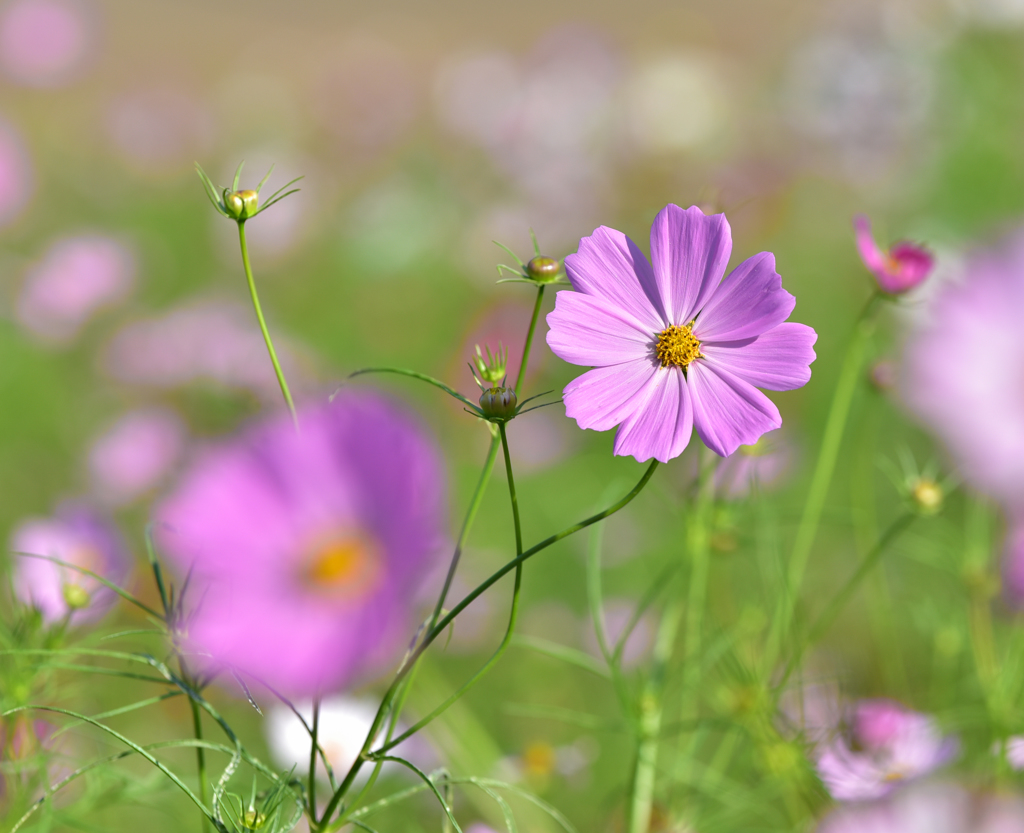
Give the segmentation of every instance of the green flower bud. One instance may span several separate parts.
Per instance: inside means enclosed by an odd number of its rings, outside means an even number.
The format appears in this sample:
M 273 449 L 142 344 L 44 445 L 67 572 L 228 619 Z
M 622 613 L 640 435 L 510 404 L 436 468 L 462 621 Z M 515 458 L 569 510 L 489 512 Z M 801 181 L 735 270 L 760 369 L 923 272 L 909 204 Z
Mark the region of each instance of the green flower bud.
M 539 255 L 533 258 L 527 263 L 525 268 L 527 274 L 531 279 L 540 283 L 547 283 L 555 281 L 558 277 L 562 270 L 562 265 L 560 261 L 554 258 Z
M 225 207 L 230 217 L 236 220 L 245 220 L 255 215 L 258 209 L 258 193 L 253 190 L 241 190 L 233 192 L 229 192 L 225 189 L 223 198 Z
M 505 387 L 493 387 L 484 391 L 479 400 L 479 405 L 486 418 L 498 421 L 506 421 L 515 416 L 517 397 L 513 389 Z
M 941 509 L 944 497 L 942 487 L 932 479 L 924 477 L 919 477 L 910 484 L 910 498 L 916 510 L 922 514 L 929 515 L 937 513 Z
M 508 352 L 500 347 L 497 353 L 493 355 L 488 347 L 486 359 L 482 353 L 480 346 L 476 345 L 473 360 L 474 365 L 481 380 L 493 386 L 497 385 L 506 377 Z
M 68 583 L 63 585 L 62 590 L 63 598 L 69 609 L 74 610 L 83 609 L 89 606 L 91 600 L 88 592 L 83 588 L 76 584 Z
M 243 817 L 243 824 L 247 830 L 257 830 L 262 827 L 266 820 L 265 815 L 253 809 L 251 809 L 246 811 Z

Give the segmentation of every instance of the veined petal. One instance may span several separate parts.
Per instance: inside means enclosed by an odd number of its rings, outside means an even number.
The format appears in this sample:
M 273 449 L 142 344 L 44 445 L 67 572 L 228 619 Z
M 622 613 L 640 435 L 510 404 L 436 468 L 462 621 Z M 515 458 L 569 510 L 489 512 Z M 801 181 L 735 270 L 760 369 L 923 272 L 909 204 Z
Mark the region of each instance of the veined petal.
M 563 395 L 567 416 L 576 420 L 580 428 L 602 431 L 611 429 L 622 422 L 633 413 L 646 397 L 645 386 L 659 369 L 656 363 L 641 360 L 605 367 L 595 368 L 576 378 L 565 387 Z
M 601 225 L 590 236 L 581 238 L 578 251 L 566 257 L 564 262 L 567 275 L 577 292 L 606 299 L 616 308 L 623 310 L 645 328 L 655 332 L 662 330 L 668 324 L 649 261 L 635 243 L 623 233 Z
M 704 444 L 721 456 L 729 456 L 741 445 L 753 445 L 766 431 L 781 427 L 781 418 L 775 405 L 757 389 L 724 369 L 698 359 L 688 366 L 687 381 L 692 398 L 694 427 Z
M 761 252 L 738 265 L 720 284 L 702 309 L 693 330 L 699 341 L 722 342 L 753 338 L 784 322 L 795 307 L 795 297 L 781 288 L 781 276 L 775 271 L 775 258 L 771 252 Z
M 717 343 L 702 343 L 701 350 L 710 366 L 723 369 L 757 387 L 773 390 L 789 390 L 801 387 L 809 381 L 811 373 L 809 366 L 817 357 L 813 348 L 818 334 L 808 326 L 792 322 L 785 322 L 755 338 L 737 341 Z
M 549 328 L 546 339 L 553 352 L 565 361 L 586 366 L 607 366 L 640 359 L 651 355 L 656 332 L 640 330 L 640 324 L 617 309 L 607 300 L 579 292 L 563 291 L 556 294 L 556 307 L 546 318 Z
M 613 453 L 620 456 L 632 456 L 641 463 L 653 457 L 664 463 L 677 456 L 686 448 L 692 433 L 693 421 L 693 411 L 690 394 L 682 370 L 671 368 L 659 368 L 648 381 L 643 392 L 645 398 L 634 411 L 622 424 L 617 431 Z
M 710 298 L 725 272 L 731 253 L 731 229 L 723 213 L 708 217 L 696 205 L 684 210 L 675 204 L 669 204 L 656 216 L 651 229 L 651 254 L 653 271 L 669 324 L 686 325 Z

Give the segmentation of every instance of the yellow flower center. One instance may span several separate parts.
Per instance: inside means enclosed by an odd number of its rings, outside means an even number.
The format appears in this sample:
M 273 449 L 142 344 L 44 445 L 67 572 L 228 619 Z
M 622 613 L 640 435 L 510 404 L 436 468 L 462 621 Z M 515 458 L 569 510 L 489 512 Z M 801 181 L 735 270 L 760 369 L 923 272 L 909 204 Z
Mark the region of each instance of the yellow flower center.
M 380 572 L 381 560 L 378 550 L 373 542 L 358 534 L 344 534 L 327 538 L 325 542 L 311 549 L 312 557 L 304 564 L 303 577 L 306 584 L 319 592 L 335 597 L 351 597 L 365 594 L 375 584 Z
M 658 334 L 656 345 L 656 357 L 661 363 L 663 367 L 675 366 L 684 369 L 695 359 L 701 356 L 700 349 L 700 343 L 693 334 L 690 326 L 671 325 Z

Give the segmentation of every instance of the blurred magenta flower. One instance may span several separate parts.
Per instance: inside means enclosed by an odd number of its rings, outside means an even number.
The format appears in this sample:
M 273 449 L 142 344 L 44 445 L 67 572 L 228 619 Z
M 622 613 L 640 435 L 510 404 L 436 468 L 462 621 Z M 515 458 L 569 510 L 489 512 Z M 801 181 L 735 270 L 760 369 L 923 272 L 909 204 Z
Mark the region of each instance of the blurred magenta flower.
M 122 583 L 130 572 L 130 558 L 122 538 L 112 523 L 84 504 L 68 502 L 60 506 L 52 517 L 25 520 L 13 531 L 9 543 L 10 551 L 54 558 L 89 570 L 115 583 Z M 46 622 L 57 622 L 70 615 L 70 622 L 77 624 L 98 619 L 116 601 L 116 595 L 93 578 L 70 568 L 60 566 L 45 558 L 17 557 L 12 568 L 12 579 L 15 595 L 22 603 L 36 607 Z
M 123 300 L 130 292 L 134 284 L 135 266 L 131 253 L 119 242 L 107 236 L 88 234 L 61 239 L 52 244 L 42 259 L 28 270 L 17 301 L 17 318 L 24 327 L 42 340 L 57 344 L 70 342 L 95 312 Z
M 972 794 L 960 785 L 948 783 L 924 783 L 898 792 L 882 801 L 844 806 L 828 815 L 816 828 L 816 833 L 1016 833 L 1024 829 L 1024 799 L 1011 793 Z
M 0 9 L 0 66 L 7 76 L 18 83 L 36 87 L 49 87 L 58 86 L 70 80 L 88 56 L 92 34 L 92 26 L 81 3 L 67 0 L 13 0 Z
M 816 332 L 803 324 L 785 322 L 796 302 L 783 288 L 771 253 L 763 252 L 741 263 L 722 281 L 732 248 L 730 227 L 723 214 L 707 216 L 696 206 L 685 210 L 670 204 L 657 215 L 651 230 L 651 261 L 622 233 L 603 226 L 580 242 L 579 251 L 565 258 L 565 270 L 576 292 L 558 292 L 555 310 L 548 315 L 547 342 L 556 355 L 571 363 L 594 367 L 564 389 L 565 412 L 584 429 L 606 430 L 619 425 L 613 453 L 666 462 L 685 450 L 694 427 L 704 444 L 723 457 L 732 454 L 740 445 L 756 443 L 763 433 L 782 426 L 777 407 L 754 386 L 783 391 L 799 387 L 809 381 Z
M 812 744 L 819 744 L 833 737 L 842 723 L 843 709 L 839 687 L 835 681 L 827 678 L 816 682 L 809 682 L 801 686 L 785 689 L 779 701 L 779 720 L 781 733 L 788 738 L 799 737 Z
M 157 508 L 161 548 L 183 573 L 191 572 L 190 595 L 195 606 L 187 634 L 196 650 L 291 694 L 308 695 L 340 689 L 358 676 L 397 662 L 400 649 L 411 636 L 413 597 L 444 539 L 444 479 L 441 459 L 433 443 L 417 420 L 379 394 L 346 392 L 329 405 L 300 411 L 301 434 L 285 416 L 259 423 L 235 441 L 209 450 L 187 473 L 177 491 Z
M 975 487 L 1011 505 L 1019 504 L 1024 491 L 1024 399 L 1021 370 L 1024 365 L 1024 330 L 1019 312 L 1024 308 L 1024 234 L 1019 233 L 998 247 L 978 252 L 968 260 L 962 281 L 942 286 L 931 305 L 926 322 L 908 337 L 904 358 L 904 396 L 913 411 L 943 440 L 953 457 L 962 476 Z
M 864 801 L 883 797 L 905 782 L 921 777 L 951 761 L 958 752 L 959 744 L 956 738 L 943 735 L 932 717 L 907 709 L 894 701 L 882 699 L 869 699 L 858 702 L 853 709 L 844 732 L 819 747 L 816 764 L 819 776 L 834 799 L 842 801 Z
M 22 141 L 15 130 L 7 121 L 0 117 L 0 226 L 6 225 L 17 217 L 25 206 L 33 190 L 34 184 L 30 162 Z
M 1004 595 L 1009 603 L 1018 608 L 1024 606 L 1024 515 L 1021 511 L 1024 507 L 1017 507 L 1011 514 L 1005 541 L 1002 567 L 1003 587 Z
M 882 291 L 894 295 L 905 293 L 922 283 L 931 273 L 935 264 L 933 256 L 923 247 L 906 241 L 900 241 L 893 245 L 888 252 L 882 251 L 877 245 L 871 233 L 870 221 L 863 215 L 857 215 L 854 219 L 858 251 L 865 266 L 875 277 Z
M 92 444 L 88 454 L 88 465 L 94 490 L 110 504 L 117 505 L 128 503 L 157 485 L 179 458 L 184 448 L 185 430 L 183 423 L 172 411 L 160 408 L 140 408 L 124 414 Z
M 271 366 L 267 361 L 266 348 L 250 310 L 238 304 L 202 299 L 167 311 L 163 315 L 133 322 L 118 332 L 107 346 L 103 362 L 105 369 L 119 381 L 159 388 L 179 387 L 201 380 L 251 391 L 265 401 L 277 402 L 280 398 L 280 389 Z M 277 349 L 287 376 L 301 388 L 303 375 L 288 344 L 278 341 Z
M 742 445 L 732 454 L 720 462 L 714 473 L 715 492 L 726 499 L 735 500 L 744 498 L 752 492 L 772 487 L 785 477 L 792 465 L 795 452 L 792 443 L 778 432 L 768 432 L 752 445 Z

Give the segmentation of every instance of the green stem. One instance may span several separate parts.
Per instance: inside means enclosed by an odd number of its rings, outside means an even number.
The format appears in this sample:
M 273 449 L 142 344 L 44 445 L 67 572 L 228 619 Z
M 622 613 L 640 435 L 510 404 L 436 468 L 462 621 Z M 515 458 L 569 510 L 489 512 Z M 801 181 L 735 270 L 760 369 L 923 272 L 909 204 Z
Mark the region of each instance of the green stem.
M 199 798 L 203 805 L 207 805 L 207 783 L 205 753 L 205 749 L 197 745 L 196 751 L 199 788 Z M 189 698 L 192 715 L 194 736 L 197 741 L 203 741 L 200 705 L 193 699 Z M 208 819 L 205 813 L 201 817 L 201 830 L 205 833 L 208 829 Z
M 874 293 L 857 320 L 855 329 L 848 346 L 827 419 L 825 430 L 804 508 L 794 541 L 789 565 L 787 586 L 782 613 L 775 636 L 778 641 L 787 633 L 795 610 L 797 599 L 817 532 L 841 445 L 843 435 L 865 358 L 867 347 L 873 328 L 871 314 L 880 296 Z
M 545 285 L 539 284 L 531 319 L 524 346 L 522 361 L 521 361 L 514 389 L 517 396 L 520 394 L 521 387 L 525 376 L 528 358 L 530 353 L 536 325 L 541 307 L 545 288 Z
M 821 613 L 792 657 L 776 688 L 781 691 L 793 672 L 798 666 L 805 652 L 827 632 L 857 589 L 878 563 L 889 544 L 905 530 L 916 517 L 913 513 L 907 512 L 899 517 L 890 525 L 863 559 L 857 569 Z
M 471 591 L 429 631 L 422 641 L 402 665 L 383 698 L 360 753 L 328 803 L 319 822 L 313 822 L 316 829 L 322 829 L 331 817 L 359 772 L 392 704 L 398 686 L 423 653 L 463 610 L 491 586 L 509 572 L 517 568 L 531 557 L 555 543 L 619 511 L 627 505 L 642 491 L 653 475 L 658 466 L 658 460 L 653 460 L 640 480 L 628 494 L 610 507 L 551 536 L 528 549 L 501 567 L 487 579 Z
M 316 762 L 318 747 L 318 739 L 321 699 L 317 695 L 313 700 L 313 708 L 311 732 L 311 747 L 308 780 L 308 804 L 311 816 L 315 814 L 316 800 Z
M 294 423 L 298 428 L 298 421 L 295 406 L 271 339 L 260 304 L 254 280 L 247 247 L 244 221 L 238 222 L 239 237 L 243 264 L 253 304 L 260 328 L 284 399 L 291 414 Z

